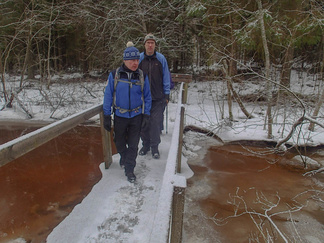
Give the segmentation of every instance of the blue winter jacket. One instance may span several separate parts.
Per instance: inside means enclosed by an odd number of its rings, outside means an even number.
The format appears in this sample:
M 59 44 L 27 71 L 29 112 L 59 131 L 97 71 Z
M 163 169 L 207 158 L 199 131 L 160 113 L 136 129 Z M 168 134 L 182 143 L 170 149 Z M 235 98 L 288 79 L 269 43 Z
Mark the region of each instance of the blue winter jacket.
M 143 96 L 142 93 L 142 89 L 139 80 L 140 75 L 138 70 L 134 71 L 129 70 L 124 64 L 119 68 L 120 76 L 120 80 L 131 81 L 132 84 L 119 81 L 116 87 L 115 96 L 116 103 L 114 107 L 113 101 L 114 93 L 114 82 L 116 70 L 112 71 L 109 75 L 104 95 L 103 107 L 104 115 L 111 115 L 114 111 L 116 116 L 127 118 L 131 118 L 136 116 L 142 114 L 142 103 L 143 105 L 142 97 L 144 100 L 144 114 L 150 115 L 150 112 L 152 100 L 150 90 L 148 77 L 145 75 L 144 85 L 143 90 Z
M 140 61 L 139 68 L 147 74 L 149 78 L 152 100 L 157 100 L 164 99 L 166 94 L 170 94 L 170 77 L 171 77 L 166 58 L 160 52 L 156 52 L 151 56 L 147 56 L 143 51 L 140 55 Z

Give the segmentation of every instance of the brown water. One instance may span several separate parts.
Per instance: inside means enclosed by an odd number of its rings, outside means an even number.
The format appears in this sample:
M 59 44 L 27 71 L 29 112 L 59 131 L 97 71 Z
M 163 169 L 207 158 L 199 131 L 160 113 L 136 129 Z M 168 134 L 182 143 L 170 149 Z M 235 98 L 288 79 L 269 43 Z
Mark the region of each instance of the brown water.
M 0 168 L 0 242 L 6 242 L 12 239 L 22 238 L 29 242 L 45 242 L 47 236 L 57 224 L 58 224 L 70 213 L 75 205 L 79 204 L 82 200 L 91 190 L 94 185 L 100 180 L 101 176 L 99 165 L 103 160 L 101 137 L 100 128 L 87 126 L 78 126 L 54 139 L 31 152 L 15 160 Z M 0 144 L 22 135 L 32 130 L 13 127 L 8 130 L 8 126 L 6 130 L 1 130 Z
M 186 209 L 184 219 L 185 242 L 266 242 L 262 234 L 273 237 L 273 242 L 284 242 L 276 230 L 264 217 L 267 213 L 290 242 L 324 242 L 324 223 L 323 186 L 316 186 L 313 180 L 324 183 L 323 174 L 311 177 L 303 176 L 301 171 L 294 171 L 286 167 L 279 166 L 277 162 L 281 160 L 290 159 L 292 155 L 288 154 L 284 157 L 276 155 L 261 156 L 248 151 L 240 146 L 211 147 L 201 164 L 194 163 L 190 165 L 195 174 L 188 182 L 188 187 L 186 193 Z M 304 208 L 291 213 L 280 213 L 300 206 Z M 258 148 L 248 147 L 249 150 L 259 151 Z M 324 159 L 323 156 L 313 155 L 317 159 Z
M 199 165 L 190 165 L 196 174 L 188 182 L 188 187 L 186 191 L 186 208 L 184 219 L 185 243 L 208 242 L 256 242 L 256 238 L 263 242 L 261 233 L 257 229 L 256 225 L 260 224 L 264 233 L 267 229 L 275 238 L 274 242 L 283 242 L 272 226 L 262 217 L 262 225 L 258 217 L 246 215 L 230 218 L 237 208 L 237 214 L 241 214 L 246 211 L 264 214 L 261 203 L 256 203 L 257 195 L 266 197 L 261 199 L 267 206 L 271 203 L 279 203 L 273 209 L 269 211 L 269 215 L 286 210 L 289 206 L 308 204 L 301 210 L 292 214 L 295 226 L 301 237 L 310 235 L 316 239 L 308 242 L 323 242 L 324 236 L 323 230 L 324 220 L 323 206 L 316 199 L 323 199 L 323 192 L 316 196 L 316 190 L 324 190 L 316 186 L 311 178 L 303 176 L 300 171 L 292 171 L 284 167 L 269 163 L 275 161 L 291 158 L 291 153 L 283 157 L 273 155 L 263 156 L 256 156 L 240 146 L 225 146 L 211 148 L 203 161 Z M 100 129 L 96 127 L 80 126 L 62 135 L 48 143 L 12 162 L 0 168 L 0 242 L 7 242 L 11 239 L 23 238 L 28 242 L 45 242 L 47 236 L 72 210 L 86 196 L 101 177 L 99 165 L 103 161 Z M 31 129 L 15 128 L 0 130 L 0 144 L 31 131 Z M 290 215 L 286 213 L 273 216 L 274 221 L 290 239 L 294 238 L 286 225 L 292 225 Z M 323 156 L 313 153 L 312 157 L 323 160 Z M 295 196 L 309 189 L 315 189 L 297 197 Z M 314 177 L 323 183 L 324 179 L 319 175 Z M 297 238 L 294 242 L 307 242 Z M 260 150 L 250 146 L 250 150 Z M 241 207 L 245 202 L 246 208 Z

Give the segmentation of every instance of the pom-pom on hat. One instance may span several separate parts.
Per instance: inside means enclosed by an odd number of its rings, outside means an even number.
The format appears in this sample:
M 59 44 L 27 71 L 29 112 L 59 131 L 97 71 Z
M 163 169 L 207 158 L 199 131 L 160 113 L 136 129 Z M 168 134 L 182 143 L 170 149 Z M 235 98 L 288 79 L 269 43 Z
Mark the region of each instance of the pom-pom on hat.
M 147 40 L 151 40 L 155 41 L 156 44 L 156 39 L 154 35 L 151 33 L 150 33 L 146 35 L 144 39 L 144 44 L 145 44 Z
M 139 50 L 135 47 L 134 46 L 133 42 L 129 41 L 127 44 L 127 47 L 124 52 L 123 56 L 123 60 L 127 60 L 140 59 L 140 54 Z

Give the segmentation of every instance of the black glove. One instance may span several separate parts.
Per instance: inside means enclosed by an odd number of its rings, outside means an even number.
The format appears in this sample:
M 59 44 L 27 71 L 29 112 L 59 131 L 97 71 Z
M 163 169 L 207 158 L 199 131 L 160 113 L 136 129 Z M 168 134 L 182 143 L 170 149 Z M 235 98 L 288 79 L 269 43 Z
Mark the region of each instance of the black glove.
M 104 128 L 108 131 L 110 132 L 111 130 L 111 116 L 109 115 L 104 115 Z
M 146 114 L 144 114 L 142 120 L 141 130 L 142 129 L 144 132 L 149 126 L 150 116 Z
M 169 100 L 169 94 L 165 94 L 166 104 L 168 104 Z

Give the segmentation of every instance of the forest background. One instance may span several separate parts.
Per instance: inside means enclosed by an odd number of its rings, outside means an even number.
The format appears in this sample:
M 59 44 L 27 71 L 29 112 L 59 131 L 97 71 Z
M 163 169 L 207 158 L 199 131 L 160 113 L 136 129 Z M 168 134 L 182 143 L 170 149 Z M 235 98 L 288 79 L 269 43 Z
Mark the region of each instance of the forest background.
M 227 83 L 227 97 L 229 109 L 228 117 L 232 121 L 231 105 L 232 99 L 237 100 L 248 119 L 252 116 L 245 110 L 242 101 L 233 88 L 232 82 L 250 81 L 254 78 L 266 83 L 264 92 L 257 93 L 255 97 L 249 97 L 249 101 L 267 101 L 268 138 L 272 137 L 273 114 L 271 107 L 279 101 L 285 105 L 287 96 L 293 97 L 305 111 L 304 98 L 290 92 L 293 81 L 290 73 L 294 69 L 314 75 L 317 88 L 312 98 L 313 118 L 317 117 L 320 108 L 324 99 L 323 85 L 324 33 L 324 5 L 322 1 L 308 0 L 192 0 L 185 1 L 173 0 L 148 1 L 144 0 L 121 1 L 81 0 L 33 0 L 29 1 L 19 0 L 4 1 L 0 2 L 0 66 L 2 89 L 1 97 L 6 105 L 0 108 L 10 107 L 12 102 L 20 91 L 24 89 L 24 85 L 34 81 L 49 89 L 54 74 L 73 72 L 81 72 L 84 78 L 96 76 L 105 79 L 110 71 L 120 65 L 126 42 L 130 40 L 134 42 L 136 47 L 143 51 L 143 39 L 146 34 L 151 32 L 158 37 L 158 50 L 166 56 L 171 72 L 192 73 L 195 81 L 204 80 L 214 80 L 221 76 Z M 19 89 L 6 89 L 7 75 L 21 75 Z M 306 119 L 313 122 L 312 118 L 305 116 L 305 112 L 300 122 Z

